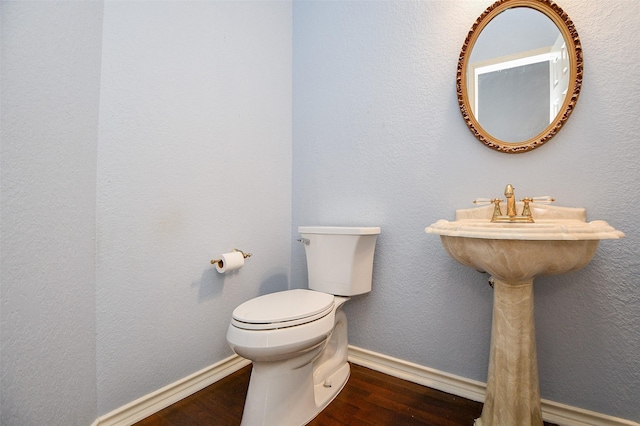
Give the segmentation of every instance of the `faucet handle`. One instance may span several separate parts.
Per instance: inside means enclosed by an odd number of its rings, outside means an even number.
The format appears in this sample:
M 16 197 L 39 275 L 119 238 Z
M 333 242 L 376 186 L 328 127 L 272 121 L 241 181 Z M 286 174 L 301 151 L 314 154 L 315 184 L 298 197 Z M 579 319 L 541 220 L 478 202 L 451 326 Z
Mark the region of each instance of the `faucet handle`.
M 489 201 L 494 204 L 494 210 L 493 212 L 491 221 L 493 222 L 497 220 L 502 214 L 500 204 L 503 200 L 499 198 L 494 198 Z
M 473 200 L 473 203 L 479 205 L 484 205 L 493 204 L 494 200 L 493 202 L 494 199 L 486 198 L 477 198 Z
M 550 196 L 541 196 L 537 197 L 533 197 L 529 200 L 536 203 L 547 204 L 555 201 L 555 199 Z
M 523 208 L 521 216 L 532 219 L 532 214 L 529 203 L 533 201 L 533 198 L 530 197 L 526 197 L 521 200 L 523 203 Z
M 502 215 L 500 203 L 505 200 L 498 198 L 476 198 L 472 203 L 479 205 L 488 205 L 493 204 L 494 208 L 491 221 L 493 222 L 497 220 L 499 216 L 503 216 Z

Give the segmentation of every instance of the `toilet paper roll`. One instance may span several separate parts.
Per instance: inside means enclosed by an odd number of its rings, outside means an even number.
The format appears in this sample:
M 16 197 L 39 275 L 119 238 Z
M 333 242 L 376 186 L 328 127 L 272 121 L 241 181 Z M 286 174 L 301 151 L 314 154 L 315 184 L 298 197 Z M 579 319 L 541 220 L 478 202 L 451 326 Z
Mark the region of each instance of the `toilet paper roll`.
M 243 253 L 239 252 L 231 252 L 219 255 L 220 261 L 216 263 L 216 269 L 219 273 L 223 273 L 239 269 L 244 265 L 244 258 Z

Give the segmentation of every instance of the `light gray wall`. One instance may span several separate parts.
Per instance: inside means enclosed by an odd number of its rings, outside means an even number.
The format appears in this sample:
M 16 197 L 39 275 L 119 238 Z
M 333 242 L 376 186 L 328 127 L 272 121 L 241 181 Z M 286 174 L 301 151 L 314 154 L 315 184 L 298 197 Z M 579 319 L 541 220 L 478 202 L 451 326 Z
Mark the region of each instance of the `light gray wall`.
M 473 22 L 491 2 L 434 0 L 413 2 L 404 0 L 377 2 L 294 1 L 293 229 L 302 224 L 380 225 L 382 229 L 376 255 L 372 293 L 352 299 L 346 306 L 351 344 L 476 380 L 486 380 L 491 317 L 492 293 L 485 276 L 458 264 L 446 255 L 438 238 L 424 233 L 425 227 L 441 218 L 452 218 L 456 208 L 472 207 L 473 198 L 501 196 L 506 183 L 512 183 L 519 195 L 553 195 L 558 205 L 586 207 L 589 220 L 604 219 L 628 235 L 623 240 L 602 242 L 592 263 L 584 270 L 565 275 L 539 278 L 535 284 L 537 332 L 542 398 L 625 418 L 640 421 L 640 365 L 636 354 L 640 343 L 640 272 L 637 229 L 640 177 L 637 143 L 639 106 L 635 99 L 640 87 L 634 71 L 640 60 L 637 26 L 640 22 L 640 2 L 620 1 L 603 3 L 563 0 L 561 5 L 575 22 L 583 44 L 585 63 L 584 87 L 574 114 L 555 139 L 533 152 L 517 155 L 501 154 L 486 147 L 472 137 L 459 112 L 455 90 L 455 75 L 459 50 Z M 303 250 L 293 247 L 292 282 L 299 286 L 305 279 Z
M 291 2 L 8 2 L 2 1 L 2 219 L 1 352 L 2 369 L 0 425 L 88 425 L 94 418 L 232 355 L 224 337 L 233 307 L 260 294 L 288 288 L 291 244 Z M 235 247 L 254 253 L 240 272 L 218 275 L 209 260 Z
M 1 35 L 1 94 L 0 98 L 1 178 L 1 195 L 0 361 L 0 425 L 36 425 L 41 424 L 88 425 L 96 418 L 95 264 L 96 166 L 102 21 L 102 2 L 4 2 L 0 3 Z
M 457 55 L 470 25 L 488 4 L 479 1 L 437 1 L 411 2 L 295 2 L 293 21 L 290 2 L 106 2 L 85 2 L 1 2 L 2 238 L 0 296 L 1 378 L 0 424 L 88 424 L 97 416 L 231 355 L 224 336 L 233 306 L 256 295 L 306 284 L 303 250 L 292 241 L 299 224 L 361 224 L 382 226 L 371 294 L 353 299 L 347 306 L 352 344 L 474 379 L 485 379 L 492 294 L 484 277 L 449 260 L 436 237 L 423 234 L 424 227 L 480 196 L 498 196 L 508 181 L 523 195 L 552 194 L 560 205 L 586 206 L 590 219 L 605 219 L 628 234 L 626 240 L 603 242 L 592 264 L 582 271 L 560 277 L 541 278 L 535 285 L 542 397 L 639 421 L 640 374 L 636 360 L 640 333 L 638 237 L 634 224 L 640 178 L 635 138 L 638 133 L 638 80 L 626 77 L 640 59 L 636 50 L 640 3 L 626 1 L 591 3 L 562 0 L 580 33 L 586 60 L 585 84 L 578 106 L 567 126 L 546 146 L 527 154 L 510 156 L 489 150 L 473 139 L 457 110 L 454 82 Z M 208 263 L 212 256 L 235 246 L 255 253 L 238 274 L 215 275 Z
M 232 355 L 225 336 L 233 307 L 257 295 L 288 288 L 290 260 L 291 186 L 291 2 L 133 2 L 109 1 L 105 3 L 97 179 L 98 248 L 97 285 L 98 412 L 102 414 Z M 216 255 L 236 248 L 254 253 L 241 270 L 225 275 L 218 274 L 210 262 Z

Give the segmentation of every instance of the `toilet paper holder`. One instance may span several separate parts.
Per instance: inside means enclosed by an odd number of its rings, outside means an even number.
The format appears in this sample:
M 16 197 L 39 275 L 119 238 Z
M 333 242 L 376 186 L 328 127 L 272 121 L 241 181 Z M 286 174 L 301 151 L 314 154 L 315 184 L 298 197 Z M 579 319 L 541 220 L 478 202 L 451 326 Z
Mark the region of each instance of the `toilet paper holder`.
M 252 256 L 252 254 L 238 249 L 233 248 L 235 249 L 232 249 L 232 252 L 238 252 L 242 254 L 245 259 Z M 222 259 L 214 259 L 209 262 L 213 265 L 218 264 L 221 268 L 222 266 Z

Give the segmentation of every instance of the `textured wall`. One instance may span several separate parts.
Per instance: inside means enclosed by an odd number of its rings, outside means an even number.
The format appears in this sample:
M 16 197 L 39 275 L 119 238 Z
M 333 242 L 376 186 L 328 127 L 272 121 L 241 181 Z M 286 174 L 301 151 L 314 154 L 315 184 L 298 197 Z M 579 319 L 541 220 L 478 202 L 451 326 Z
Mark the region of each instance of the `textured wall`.
M 302 224 L 381 225 L 375 264 L 373 293 L 352 299 L 347 307 L 351 344 L 477 380 L 486 380 L 492 297 L 486 276 L 461 266 L 446 255 L 438 238 L 424 233 L 424 228 L 439 218 L 452 218 L 456 208 L 470 207 L 473 198 L 499 196 L 508 182 L 513 184 L 518 195 L 554 195 L 558 205 L 587 207 L 588 220 L 604 219 L 628 235 L 624 240 L 602 242 L 592 263 L 583 270 L 562 276 L 538 278 L 535 286 L 537 331 L 542 398 L 639 421 L 640 367 L 636 359 L 640 340 L 640 269 L 637 251 L 640 242 L 636 225 L 640 178 L 637 144 L 639 106 L 635 100 L 640 84 L 633 71 L 639 62 L 637 26 L 640 22 L 640 2 L 624 1 L 598 3 L 564 0 L 560 4 L 575 22 L 583 43 L 586 70 L 583 91 L 573 116 L 555 139 L 530 154 L 508 155 L 489 150 L 472 137 L 460 115 L 455 94 L 455 74 L 459 50 L 472 23 L 491 2 L 434 0 L 368 2 L 294 1 L 293 132 L 293 229 Z M 292 281 L 296 286 L 304 284 L 306 271 L 302 249 L 294 245 L 292 260 Z
M 97 317 L 98 413 L 105 413 L 233 354 L 224 337 L 234 306 L 257 295 L 288 287 L 290 259 L 291 175 L 291 2 L 105 2 L 98 163 L 97 203 L 98 219 Z M 212 257 L 235 247 L 254 253 L 239 272 L 219 275 L 209 262 Z
M 1 424 L 89 424 L 95 417 L 232 354 L 224 338 L 232 307 L 256 295 L 288 287 L 290 249 L 293 254 L 292 286 L 305 285 L 304 249 L 290 241 L 298 224 L 382 225 L 374 273 L 374 291 L 347 304 L 352 344 L 478 380 L 485 380 L 492 294 L 484 276 L 460 266 L 446 256 L 437 238 L 423 233 L 424 227 L 479 196 L 498 196 L 509 181 L 520 194 L 553 194 L 561 205 L 587 207 L 589 219 L 605 219 L 628 234 L 625 240 L 603 242 L 590 266 L 569 276 L 539 278 L 535 288 L 542 397 L 639 421 L 640 372 L 637 361 L 640 333 L 639 239 L 634 221 L 640 182 L 636 144 L 639 82 L 630 76 L 640 59 L 637 50 L 640 3 L 632 1 L 601 2 L 561 1 L 580 32 L 586 60 L 585 85 L 575 113 L 560 134 L 546 146 L 525 155 L 508 156 L 491 151 L 473 139 L 460 117 L 455 97 L 454 76 L 459 49 L 471 24 L 490 1 L 426 1 L 414 2 L 294 2 L 293 56 L 290 2 L 107 2 L 104 13 L 101 2 L 1 2 L 2 241 L 0 295 Z M 255 253 L 240 272 L 221 277 L 207 264 L 212 255 L 235 246 Z
M 2 363 L 0 385 L 0 425 L 89 425 L 96 416 L 95 289 L 95 185 L 102 23 L 102 2 L 4 2 L 0 5 L 1 29 L 1 156 L 2 190 L 0 309 L 0 359 Z

